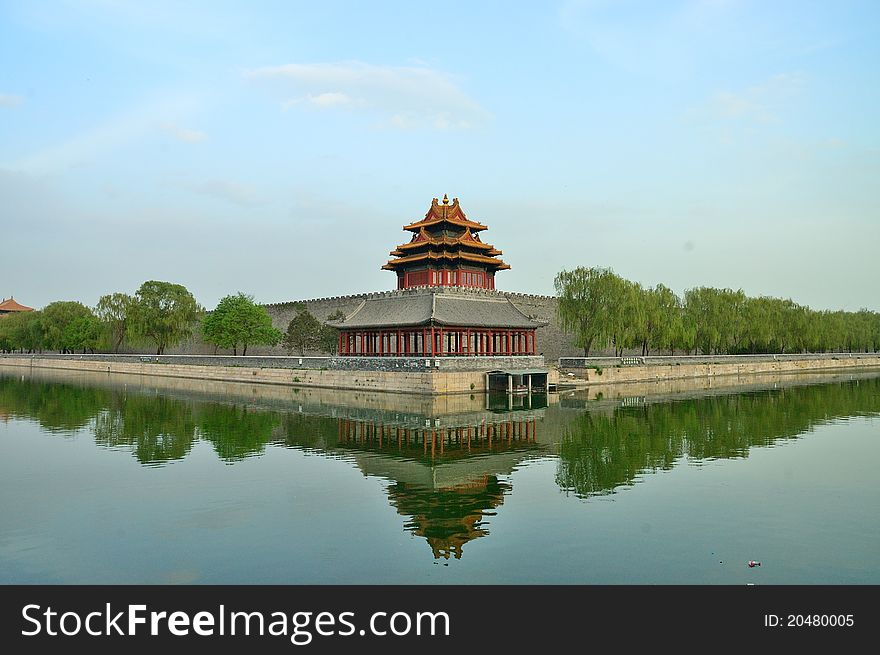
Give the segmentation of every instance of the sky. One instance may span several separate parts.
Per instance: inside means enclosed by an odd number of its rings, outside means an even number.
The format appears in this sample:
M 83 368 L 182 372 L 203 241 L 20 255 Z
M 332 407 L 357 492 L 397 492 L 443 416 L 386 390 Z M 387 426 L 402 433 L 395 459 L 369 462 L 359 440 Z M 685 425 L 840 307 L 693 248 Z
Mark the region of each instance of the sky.
M 660 282 L 677 291 L 708 285 L 785 298 L 819 309 L 880 309 L 880 65 L 880 2 L 729 1 L 405 2 L 149 2 L 116 0 L 0 1 L 0 295 L 38 308 L 58 299 L 94 304 L 106 292 L 133 293 L 145 279 L 182 283 L 210 310 L 223 295 L 243 291 L 266 303 L 395 288 L 395 274 L 380 270 L 392 248 L 408 239 L 400 227 L 424 216 L 433 197 L 457 197 L 469 217 L 490 226 L 483 239 L 501 249 L 512 270 L 499 273 L 495 285 L 502 290 L 553 295 L 555 274 L 579 266 L 603 266 L 649 287 Z

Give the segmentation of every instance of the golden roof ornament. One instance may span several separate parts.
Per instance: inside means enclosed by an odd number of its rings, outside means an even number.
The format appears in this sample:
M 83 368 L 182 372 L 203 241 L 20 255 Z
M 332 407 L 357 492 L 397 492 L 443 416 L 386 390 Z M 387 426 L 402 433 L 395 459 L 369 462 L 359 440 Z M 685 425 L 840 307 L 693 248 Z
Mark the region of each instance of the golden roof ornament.
M 444 194 L 443 201 L 442 201 L 444 205 L 448 205 L 449 203 L 448 195 L 446 194 Z

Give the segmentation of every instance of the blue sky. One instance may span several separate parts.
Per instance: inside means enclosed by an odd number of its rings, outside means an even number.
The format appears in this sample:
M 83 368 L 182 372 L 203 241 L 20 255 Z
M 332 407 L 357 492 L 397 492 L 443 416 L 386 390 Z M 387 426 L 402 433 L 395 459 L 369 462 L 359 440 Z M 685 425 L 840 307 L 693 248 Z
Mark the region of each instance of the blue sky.
M 104 292 L 132 292 L 147 278 L 183 283 L 210 309 L 221 296 L 241 290 L 268 302 L 393 288 L 394 275 L 380 270 L 389 250 L 406 239 L 401 226 L 424 215 L 433 197 L 456 196 L 470 217 L 490 225 L 485 239 L 501 249 L 512 270 L 498 274 L 499 289 L 552 294 L 554 275 L 562 268 L 600 265 L 650 286 L 660 281 L 679 292 L 700 284 L 743 289 L 749 294 L 788 297 L 816 308 L 879 309 L 880 246 L 880 5 L 876 2 L 566 2 L 560 3 L 146 2 L 142 1 L 0 2 L 0 295 L 37 307 L 72 298 L 93 305 Z

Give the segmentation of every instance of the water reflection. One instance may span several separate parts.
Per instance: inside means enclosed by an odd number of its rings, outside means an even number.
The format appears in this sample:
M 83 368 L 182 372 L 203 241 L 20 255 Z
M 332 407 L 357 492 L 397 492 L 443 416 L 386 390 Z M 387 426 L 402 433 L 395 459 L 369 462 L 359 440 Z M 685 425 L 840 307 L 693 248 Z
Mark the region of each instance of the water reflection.
M 391 504 L 405 519 L 404 526 L 411 534 L 426 538 L 436 559 L 461 558 L 465 543 L 488 534 L 488 520 L 512 488 L 506 478 L 523 460 L 544 452 L 547 446 L 537 442 L 539 419 L 537 412 L 486 413 L 481 416 L 466 415 L 423 418 L 423 425 L 413 425 L 408 421 L 399 419 L 393 424 L 339 418 L 337 447 L 350 455 L 365 474 L 377 476 L 391 481 L 386 490 Z
M 568 406 L 595 407 L 587 411 L 580 411 L 565 429 L 558 446 L 559 464 L 556 481 L 561 488 L 583 497 L 613 492 L 617 487 L 632 484 L 638 476 L 650 472 L 670 469 L 679 459 L 697 463 L 708 460 L 746 457 L 753 446 L 768 446 L 801 436 L 818 424 L 841 418 L 880 413 L 880 378 L 867 378 L 832 384 L 781 387 L 739 394 L 731 393 L 661 402 L 640 398 L 637 404 L 627 397 L 608 403 L 567 401 Z
M 722 458 L 746 457 L 753 446 L 768 446 L 803 435 L 818 424 L 845 417 L 880 413 L 880 379 L 871 377 L 802 386 L 790 385 L 744 393 L 730 391 L 684 398 L 663 398 L 640 394 L 616 399 L 535 395 L 524 397 L 469 395 L 444 398 L 409 397 L 392 394 L 351 394 L 210 382 L 42 372 L 24 376 L 0 374 L 0 418 L 36 421 L 46 432 L 69 436 L 89 431 L 99 447 L 130 452 L 144 467 L 163 467 L 188 456 L 198 442 L 209 444 L 220 460 L 228 464 L 263 455 L 270 446 L 300 450 L 353 462 L 364 475 L 381 479 L 390 504 L 403 519 L 404 530 L 426 541 L 435 559 L 461 558 L 466 544 L 490 533 L 490 522 L 512 489 L 511 474 L 531 458 L 553 456 L 557 459 L 556 485 L 567 493 L 584 498 L 611 493 L 653 471 L 670 469 L 680 461 L 695 463 Z

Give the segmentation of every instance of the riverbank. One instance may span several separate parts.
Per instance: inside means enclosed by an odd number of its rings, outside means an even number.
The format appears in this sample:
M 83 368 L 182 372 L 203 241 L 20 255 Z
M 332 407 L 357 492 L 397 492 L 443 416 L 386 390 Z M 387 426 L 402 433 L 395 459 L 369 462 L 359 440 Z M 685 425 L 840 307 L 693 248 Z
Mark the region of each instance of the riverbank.
M 527 356 L 418 358 L 376 357 L 247 357 L 168 355 L 111 355 L 95 354 L 73 355 L 42 354 L 38 355 L 0 355 L 0 367 L 89 371 L 98 373 L 143 375 L 233 382 L 284 385 L 288 386 L 432 395 L 484 392 L 488 390 L 489 380 L 488 372 L 501 370 L 509 372 L 545 370 L 543 357 Z M 554 369 L 547 375 L 547 384 L 555 385 L 557 380 Z
M 830 353 L 803 355 L 759 355 L 593 358 L 560 358 L 560 384 L 575 387 L 602 385 L 612 385 L 673 380 L 773 374 L 791 374 L 795 373 L 880 368 L 880 353 Z
M 539 357 L 363 358 L 299 357 L 241 357 L 166 355 L 41 355 L 0 355 L 0 367 L 86 371 L 102 373 L 155 376 L 253 384 L 266 384 L 344 390 L 430 395 L 481 393 L 488 389 L 488 371 L 522 371 L 543 369 L 543 358 Z M 552 389 L 559 383 L 571 387 L 606 387 L 677 380 L 701 380 L 719 378 L 745 378 L 764 375 L 880 369 L 880 354 L 844 353 L 820 355 L 782 355 L 691 357 L 562 358 L 559 370 L 549 368 L 546 384 Z

